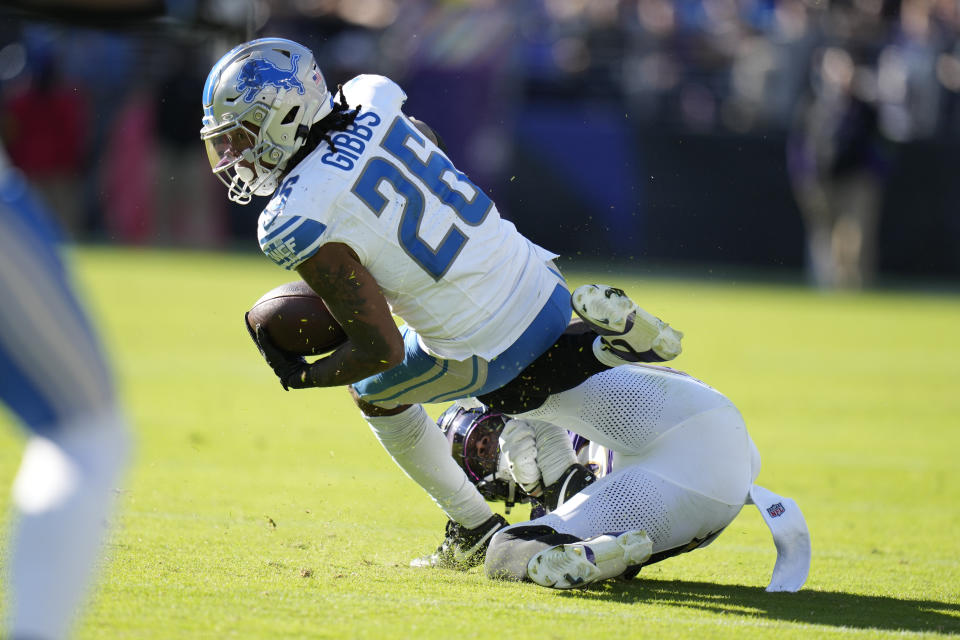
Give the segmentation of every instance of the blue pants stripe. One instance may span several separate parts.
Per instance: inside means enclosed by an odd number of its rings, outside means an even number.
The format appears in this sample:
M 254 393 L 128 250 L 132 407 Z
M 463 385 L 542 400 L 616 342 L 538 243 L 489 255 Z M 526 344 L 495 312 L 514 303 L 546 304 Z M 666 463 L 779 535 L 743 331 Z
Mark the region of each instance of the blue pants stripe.
M 424 351 L 419 344 L 416 332 L 408 327 L 404 327 L 403 332 L 405 344 L 405 360 L 401 365 L 381 374 L 356 383 L 355 388 L 359 385 L 370 389 L 369 393 L 376 393 L 380 402 L 392 401 L 401 396 L 416 394 L 419 389 L 430 386 L 445 376 L 449 369 L 450 361 L 434 357 Z M 382 395 L 387 390 L 393 390 L 392 395 Z M 433 371 L 431 376 L 421 379 L 426 373 Z M 417 380 L 410 385 L 409 380 Z M 380 391 L 374 391 L 380 386 Z M 395 389 L 398 385 L 403 388 Z
M 469 382 L 465 385 L 451 392 L 439 394 L 425 401 L 428 403 L 442 402 L 459 398 L 474 396 L 479 385 L 485 384 L 486 380 L 480 380 L 480 358 L 473 356 L 469 361 L 472 366 L 472 375 Z
M 558 284 L 550 298 L 536 318 L 511 347 L 489 362 L 476 356 L 463 361 L 440 358 L 427 353 L 420 345 L 415 331 L 404 327 L 405 359 L 403 363 L 387 371 L 353 384 L 355 391 L 367 402 L 381 406 L 390 407 L 405 404 L 442 402 L 479 395 L 495 390 L 511 380 L 531 362 L 552 346 L 568 325 L 571 314 L 568 289 L 562 284 Z

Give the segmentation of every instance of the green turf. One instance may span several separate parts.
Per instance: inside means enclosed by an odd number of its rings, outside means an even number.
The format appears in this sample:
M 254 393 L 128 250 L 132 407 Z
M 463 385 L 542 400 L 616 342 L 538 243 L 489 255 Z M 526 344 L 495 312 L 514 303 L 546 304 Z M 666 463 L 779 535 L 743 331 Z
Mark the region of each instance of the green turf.
M 109 544 L 104 577 L 81 626 L 81 638 L 604 638 L 880 637 L 960 634 L 960 484 L 957 479 L 960 415 L 960 297 L 905 294 L 827 295 L 800 288 L 643 278 L 614 273 L 570 273 L 572 284 L 596 280 L 619 284 L 686 333 L 685 352 L 676 364 L 728 394 L 741 409 L 764 459 L 759 483 L 799 501 L 813 536 L 814 560 L 807 587 L 798 594 L 766 594 L 776 550 L 758 513 L 749 506 L 711 547 L 651 567 L 631 582 L 606 584 L 577 592 L 555 592 L 528 585 L 487 581 L 480 572 L 409 569 L 410 556 L 430 551 L 440 540 L 444 518 L 423 492 L 400 472 L 378 445 L 342 389 L 283 392 L 252 346 L 241 325 L 242 313 L 263 291 L 291 278 L 258 256 L 87 249 L 77 255 L 78 272 L 108 342 L 138 437 L 137 460 L 121 490 L 117 526 Z M 0 483 L 7 485 L 18 461 L 19 443 L 9 428 L 0 430 Z

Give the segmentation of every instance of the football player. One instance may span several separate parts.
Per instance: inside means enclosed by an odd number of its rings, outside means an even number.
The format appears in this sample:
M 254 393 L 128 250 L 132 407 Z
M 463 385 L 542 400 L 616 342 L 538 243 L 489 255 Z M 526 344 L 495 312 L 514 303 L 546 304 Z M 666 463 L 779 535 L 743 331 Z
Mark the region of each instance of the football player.
M 96 335 L 82 309 L 59 254 L 57 233 L 40 202 L 31 194 L 21 174 L 11 166 L 0 149 L 0 298 L 5 302 L 0 307 L 0 396 L 25 427 L 29 438 L 13 488 L 14 522 L 7 579 L 8 618 L 5 638 L 64 638 L 74 611 L 84 593 L 97 556 L 114 483 L 127 458 L 126 419 L 117 402 L 112 377 Z
M 538 497 L 532 520 L 504 528 L 494 535 L 486 555 L 485 571 L 492 578 L 528 580 L 547 587 L 567 589 L 618 576 L 634 576 L 643 566 L 711 544 L 747 503 L 755 503 L 772 532 L 778 556 L 768 591 L 796 591 L 806 582 L 812 549 L 805 521 L 795 502 L 753 484 L 760 470 L 760 457 L 735 406 L 721 393 L 682 372 L 660 366 L 619 366 L 596 374 L 577 387 L 550 397 L 542 407 L 512 420 L 487 408 L 450 407 L 437 422 L 453 446 L 453 457 L 489 499 L 516 502 Z
M 531 242 L 500 216 L 492 200 L 449 160 L 440 139 L 427 125 L 403 113 L 404 91 L 385 76 L 359 75 L 332 93 L 308 48 L 283 38 L 264 38 L 245 43 L 226 53 L 212 68 L 203 91 L 202 135 L 213 171 L 226 185 L 229 199 L 245 205 L 255 195 L 272 197 L 258 219 L 260 249 L 279 266 L 296 271 L 324 300 L 350 340 L 330 354 L 310 363 L 277 350 L 261 327 L 250 333 L 285 389 L 348 385 L 369 426 L 399 466 L 423 487 L 449 517 L 446 537 L 438 552 L 420 562 L 465 567 L 482 561 L 482 552 L 493 533 L 504 525 L 450 457 L 448 448 L 421 404 L 487 394 L 500 388 L 556 343 L 570 320 L 570 294 L 551 253 Z M 582 365 L 583 376 L 626 360 L 668 360 L 679 354 L 681 334 L 635 305 L 622 291 L 608 287 L 588 287 L 578 293 L 579 309 L 604 336 L 596 345 L 597 357 Z M 399 330 L 392 315 L 406 323 Z
M 114 486 L 129 458 L 129 435 L 125 414 L 117 399 L 112 374 L 94 329 L 85 312 L 60 255 L 60 236 L 53 217 L 30 191 L 21 173 L 13 167 L 0 145 L 0 307 L 0 397 L 25 428 L 28 440 L 13 488 L 13 523 L 7 551 L 4 638 L 40 640 L 67 638 L 72 619 L 91 580 L 101 544 Z M 2 11 L 27 19 L 97 27 L 140 24 L 152 18 L 175 18 L 175 24 L 204 24 L 214 28 L 204 0 L 165 1 L 161 0 L 22 0 L 3 3 Z

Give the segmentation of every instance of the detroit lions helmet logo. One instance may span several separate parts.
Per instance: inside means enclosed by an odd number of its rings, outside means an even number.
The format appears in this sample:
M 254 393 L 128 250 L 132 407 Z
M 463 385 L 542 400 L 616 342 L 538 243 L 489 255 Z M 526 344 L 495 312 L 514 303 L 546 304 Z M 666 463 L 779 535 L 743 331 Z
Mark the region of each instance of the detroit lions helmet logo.
M 237 80 L 236 91 L 247 91 L 243 97 L 244 102 L 251 103 L 259 92 L 266 87 L 271 86 L 281 89 L 296 89 L 301 96 L 306 92 L 300 80 L 296 77 L 300 55 L 292 55 L 291 62 L 291 68 L 287 70 L 280 69 L 268 60 L 255 58 L 247 61 L 242 67 Z

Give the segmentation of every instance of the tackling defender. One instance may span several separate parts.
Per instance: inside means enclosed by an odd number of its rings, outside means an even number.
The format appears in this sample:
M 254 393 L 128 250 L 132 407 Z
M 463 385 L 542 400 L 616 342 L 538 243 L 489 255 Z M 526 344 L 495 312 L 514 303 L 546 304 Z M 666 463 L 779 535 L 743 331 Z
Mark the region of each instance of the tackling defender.
M 255 195 L 274 195 L 259 218 L 258 233 L 261 250 L 279 266 L 295 271 L 322 297 L 350 340 L 313 364 L 287 355 L 272 345 L 261 327 L 251 335 L 285 389 L 347 385 L 374 434 L 400 467 L 425 489 L 450 519 L 444 544 L 422 563 L 467 566 L 481 562 L 490 535 L 507 524 L 487 504 L 449 455 L 447 445 L 420 404 L 483 395 L 501 388 L 556 343 L 570 320 L 570 293 L 553 261 L 557 256 L 531 242 L 500 216 L 492 200 L 451 163 L 434 131 L 401 111 L 406 96 L 400 87 L 384 76 L 358 75 L 332 94 L 309 49 L 282 38 L 265 38 L 242 44 L 224 55 L 212 68 L 203 91 L 203 138 L 214 173 L 226 184 L 229 199 L 245 205 Z M 629 360 L 669 360 L 679 354 L 681 334 L 636 306 L 618 289 L 592 287 L 579 292 L 579 308 L 605 335 L 574 385 L 593 372 Z M 582 360 L 578 352 L 568 352 L 569 361 Z M 393 314 L 406 323 L 398 330 Z
M 684 373 L 658 366 L 622 366 L 598 373 L 575 388 L 551 397 L 541 408 L 511 420 L 486 408 L 470 409 L 454 405 L 437 421 L 454 446 L 454 457 L 490 499 L 519 500 L 510 487 L 514 481 L 551 512 L 496 532 L 487 551 L 485 569 L 490 577 L 532 581 L 546 587 L 567 589 L 622 575 L 634 576 L 642 567 L 710 544 L 748 503 L 755 503 L 772 533 L 779 553 L 768 591 L 797 591 L 806 580 L 810 562 L 810 538 L 803 515 L 795 502 L 753 484 L 760 470 L 760 457 L 735 406 L 722 394 Z M 558 424 L 571 429 L 570 437 Z

